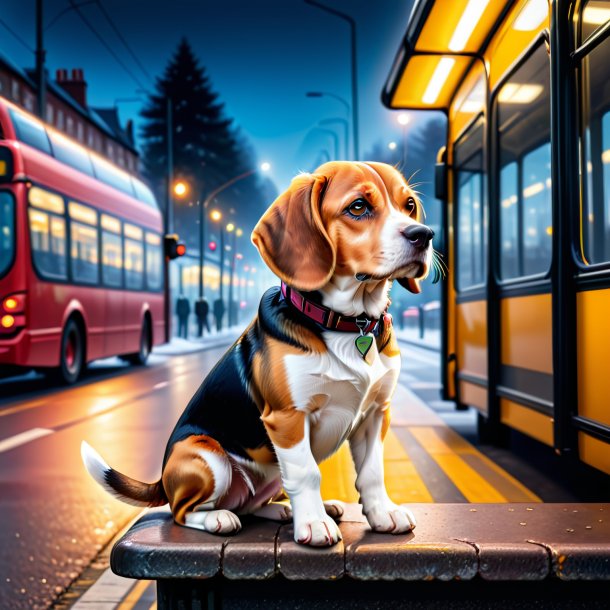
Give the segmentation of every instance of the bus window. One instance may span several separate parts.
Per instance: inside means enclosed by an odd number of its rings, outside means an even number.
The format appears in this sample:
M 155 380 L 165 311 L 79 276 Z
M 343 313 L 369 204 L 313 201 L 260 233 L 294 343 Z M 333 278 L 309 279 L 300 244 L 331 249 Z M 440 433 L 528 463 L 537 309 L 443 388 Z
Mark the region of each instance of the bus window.
M 121 221 L 103 213 L 101 218 L 102 256 L 102 279 L 104 284 L 111 287 L 122 287 L 123 250 L 121 232 Z
M 583 167 L 581 173 L 583 184 L 582 252 L 584 261 L 589 264 L 596 264 L 610 261 L 610 64 L 608 60 L 610 49 L 610 39 L 606 39 L 583 58 L 580 68 L 580 102 L 584 132 L 581 137 Z M 596 5 L 599 11 L 600 2 L 588 2 L 584 10 L 584 18 L 587 18 L 587 10 L 592 5 Z
M 158 209 L 158 205 L 154 196 L 148 187 L 139 180 L 132 177 L 132 181 L 137 199 L 145 203 L 150 207 L 154 209 Z
M 162 285 L 162 257 L 161 238 L 158 234 L 147 232 L 146 235 L 146 277 L 147 287 L 151 290 L 159 290 Z
M 0 277 L 2 277 L 8 270 L 13 260 L 15 243 L 14 208 L 14 201 L 11 194 L 4 191 L 0 191 Z
M 502 86 L 495 99 L 499 138 L 499 219 L 501 240 L 499 273 L 502 280 L 547 273 L 550 267 L 552 252 L 552 224 L 550 136 L 550 75 L 548 54 L 543 44 L 538 46 Z
M 66 228 L 64 215 L 64 201 L 60 196 L 37 187 L 32 187 L 29 191 L 28 196 L 30 207 L 28 212 L 30 232 L 30 239 L 34 265 L 38 273 L 45 279 L 67 279 L 66 246 Z
M 93 169 L 89 155 L 86 150 L 56 132 L 50 131 L 49 136 L 52 144 L 54 157 L 58 160 L 90 176 L 93 176 Z
M 518 223 L 517 166 L 517 162 L 511 162 L 500 170 L 500 214 L 501 218 L 500 227 L 500 273 L 503 278 L 515 277 L 519 276 L 519 260 Z
M 457 217 L 457 285 L 460 291 L 473 286 L 485 284 L 487 265 L 487 204 L 485 194 L 485 168 L 483 148 L 484 132 L 484 121 L 482 115 L 455 144 L 454 161 L 456 173 Z
M 20 141 L 45 153 L 51 155 L 51 146 L 45 129 L 42 123 L 34 120 L 22 113 L 11 108 L 9 111 L 16 133 L 17 137 Z
M 97 284 L 99 280 L 98 257 L 98 243 L 97 212 L 91 208 L 74 202 L 69 202 L 71 253 L 71 269 L 73 281 L 93 284 Z
M 125 283 L 127 288 L 132 289 L 143 289 L 144 269 L 143 232 L 139 227 L 125 223 L 124 228 L 125 241 L 124 254 Z
M 91 155 L 95 174 L 98 179 L 106 184 L 119 190 L 133 197 L 135 196 L 134 188 L 129 174 L 125 173 L 97 155 Z

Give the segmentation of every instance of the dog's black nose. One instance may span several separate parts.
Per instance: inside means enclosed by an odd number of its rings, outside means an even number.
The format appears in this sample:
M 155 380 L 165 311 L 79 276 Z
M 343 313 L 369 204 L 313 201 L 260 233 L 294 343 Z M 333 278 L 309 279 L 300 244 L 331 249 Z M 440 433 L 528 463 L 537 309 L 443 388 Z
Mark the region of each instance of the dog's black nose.
M 428 227 L 424 225 L 412 225 L 401 231 L 410 244 L 417 248 L 426 248 L 434 236 L 434 232 Z

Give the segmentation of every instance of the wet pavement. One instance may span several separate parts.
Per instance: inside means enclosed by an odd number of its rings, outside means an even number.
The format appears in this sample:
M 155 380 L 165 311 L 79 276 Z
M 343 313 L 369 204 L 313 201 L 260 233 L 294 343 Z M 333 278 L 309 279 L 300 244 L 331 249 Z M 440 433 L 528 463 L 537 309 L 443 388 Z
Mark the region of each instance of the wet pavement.
M 184 356 L 153 356 L 149 367 L 139 369 L 126 367 L 117 360 L 98 362 L 76 387 L 49 391 L 44 380 L 34 375 L 12 382 L 0 383 L 0 518 L 1 575 L 0 586 L 0 608 L 13 610 L 47 608 L 80 574 L 117 532 L 139 513 L 140 509 L 116 501 L 97 486 L 85 471 L 80 458 L 80 441 L 87 440 L 114 467 L 140 480 L 155 480 L 160 476 L 161 462 L 168 434 L 193 393 L 227 346 Z

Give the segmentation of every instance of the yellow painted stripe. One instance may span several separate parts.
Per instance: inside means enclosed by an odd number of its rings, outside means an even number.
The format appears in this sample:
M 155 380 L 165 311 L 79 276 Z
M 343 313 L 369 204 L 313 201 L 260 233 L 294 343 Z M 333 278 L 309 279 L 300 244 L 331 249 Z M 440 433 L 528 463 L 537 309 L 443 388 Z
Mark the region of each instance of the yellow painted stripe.
M 157 610 L 157 603 L 156 601 L 150 606 L 149 610 Z
M 498 466 L 450 428 L 438 426 L 439 427 L 413 427 L 409 430 L 443 470 L 469 502 L 508 502 L 507 498 L 487 480 L 461 458 L 459 454 L 471 454 L 475 455 L 495 472 L 520 490 L 533 502 L 540 502 L 540 498 L 533 493 L 503 469 Z
M 395 503 L 424 502 L 433 502 L 433 498 L 399 440 L 390 428 L 385 438 L 384 449 L 384 479 L 389 496 Z M 337 453 L 320 464 L 320 468 L 322 476 L 321 491 L 323 500 L 337 499 L 347 502 L 358 502 L 358 496 L 355 486 L 356 474 L 348 444 L 344 443 Z
M 148 580 L 144 580 L 142 581 L 138 581 L 118 607 L 117 610 L 132 610 L 144 593 L 145 591 L 152 582 Z
M 356 475 L 348 444 L 345 442 L 335 454 L 320 464 L 320 468 L 322 477 L 321 486 L 321 492 L 323 500 L 329 500 L 334 499 L 346 502 L 358 502 L 358 495 L 355 488 L 355 483 Z
M 387 492 L 391 499 L 397 503 L 423 502 L 427 503 L 434 502 L 433 498 L 413 463 L 406 452 L 402 444 L 391 428 L 386 435 L 384 446 L 384 478 Z

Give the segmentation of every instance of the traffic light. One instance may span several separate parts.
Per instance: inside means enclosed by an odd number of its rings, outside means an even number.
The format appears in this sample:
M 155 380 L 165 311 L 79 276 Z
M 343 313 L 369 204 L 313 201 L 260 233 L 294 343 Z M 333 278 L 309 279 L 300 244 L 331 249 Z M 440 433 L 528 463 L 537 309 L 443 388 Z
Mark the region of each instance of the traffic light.
M 180 242 L 177 234 L 171 234 L 169 235 L 165 235 L 164 243 L 165 245 L 165 256 L 170 260 L 180 257 L 185 255 L 186 251 L 186 247 L 184 243 Z

